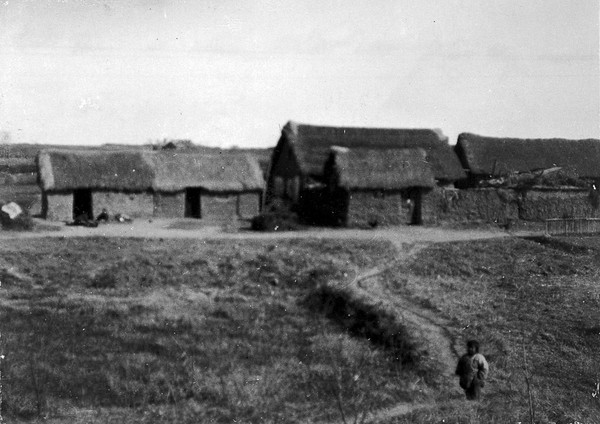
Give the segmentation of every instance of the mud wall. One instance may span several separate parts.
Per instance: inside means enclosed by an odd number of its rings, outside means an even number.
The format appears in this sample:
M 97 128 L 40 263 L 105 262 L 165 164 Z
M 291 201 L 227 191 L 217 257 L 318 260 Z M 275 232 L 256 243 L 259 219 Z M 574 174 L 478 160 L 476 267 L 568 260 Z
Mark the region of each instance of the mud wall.
M 425 224 L 433 224 L 443 222 L 475 222 L 504 223 L 517 220 L 530 221 L 541 221 L 552 218 L 577 217 L 600 217 L 600 212 L 595 201 L 587 189 L 549 189 L 537 188 L 526 190 L 505 189 L 499 188 L 471 189 L 449 189 L 437 188 L 423 196 L 423 219 Z
M 203 220 L 219 222 L 226 222 L 232 220 L 237 219 L 238 205 L 238 194 L 201 193 L 201 217 Z
M 503 222 L 518 219 L 519 215 L 518 203 L 515 191 L 498 189 L 478 189 L 466 190 L 437 188 L 423 195 L 423 220 L 425 224 L 431 224 L 448 221 L 461 222 Z
M 394 192 L 352 191 L 349 197 L 347 220 L 348 227 L 360 227 L 398 225 L 405 225 L 410 223 L 411 215 L 410 208 L 405 208 L 406 200 L 399 192 Z
M 185 192 L 167 193 L 154 193 L 154 216 L 158 218 L 183 218 L 185 214 Z
M 42 204 L 44 204 L 42 214 L 46 219 L 54 221 L 73 221 L 73 193 L 44 193 Z
M 260 210 L 261 201 L 261 197 L 260 193 L 242 193 L 238 195 L 238 215 L 243 218 L 251 218 L 259 214 Z
M 131 193 L 104 191 L 94 191 L 92 194 L 92 202 L 93 214 L 95 218 L 105 208 L 111 217 L 118 213 L 127 215 L 133 218 L 148 218 L 153 216 L 154 204 L 153 195 L 147 192 L 137 193 Z
M 539 221 L 551 218 L 596 218 L 600 217 L 600 210 L 597 203 L 594 201 L 592 193 L 588 190 L 533 190 L 522 192 L 520 198 L 520 209 L 519 218 L 524 220 L 535 221 Z

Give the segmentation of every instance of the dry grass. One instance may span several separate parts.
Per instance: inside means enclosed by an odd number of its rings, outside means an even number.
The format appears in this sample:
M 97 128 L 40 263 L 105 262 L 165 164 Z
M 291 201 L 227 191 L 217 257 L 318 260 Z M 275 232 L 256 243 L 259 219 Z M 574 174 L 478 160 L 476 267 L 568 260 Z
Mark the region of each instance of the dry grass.
M 525 372 L 530 376 L 537 423 L 600 423 L 597 388 L 600 381 L 600 287 L 600 239 L 589 237 L 577 239 L 506 239 L 433 245 L 380 276 L 387 290 L 426 306 L 452 322 L 450 332 L 459 341 L 478 337 L 492 369 L 481 403 L 466 403 L 458 390 L 450 392 L 446 385 L 423 386 L 436 369 L 408 369 L 395 359 L 393 349 L 366 341 L 385 324 L 385 312 L 346 291 L 328 292 L 327 299 L 343 300 L 343 309 L 352 312 L 350 320 L 340 319 L 331 308 L 313 310 L 315 296 L 329 281 L 349 279 L 348 271 L 388 263 L 393 254 L 387 245 L 370 242 L 306 240 L 269 241 L 224 241 L 93 239 L 48 239 L 8 241 L 0 247 L 1 306 L 3 370 L 3 415 L 14 421 L 48 416 L 47 422 L 93 423 L 108 422 L 257 422 L 278 423 L 342 422 L 342 414 L 348 423 L 369 411 L 403 402 L 435 400 L 403 417 L 388 418 L 387 423 L 486 423 L 529 422 Z M 522 367 L 525 350 L 528 366 Z
M 468 406 L 448 393 L 439 393 L 440 404 L 437 408 L 420 411 L 389 423 L 418 423 L 435 422 L 458 423 L 529 422 L 528 394 L 525 374 L 531 375 L 531 385 L 535 408 L 536 422 L 571 423 L 577 421 L 584 423 L 600 422 L 599 402 L 591 395 L 599 379 L 600 349 L 600 288 L 597 283 L 600 276 L 600 243 L 596 237 L 579 239 L 511 239 L 435 245 L 421 252 L 414 260 L 395 269 L 388 276 L 389 288 L 395 292 L 411 298 L 454 321 L 454 334 L 460 342 L 474 337 L 482 342 L 483 352 L 491 363 L 491 379 L 484 390 L 485 396 L 483 403 Z M 524 353 L 528 363 L 524 368 Z
M 2 290 L 0 317 L 2 323 L 3 383 L 3 415 L 12 420 L 29 420 L 47 416 L 50 422 L 232 422 L 309 422 L 317 420 L 338 420 L 342 412 L 348 417 L 410 397 L 408 372 L 388 354 L 363 340 L 349 337 L 341 328 L 302 306 L 308 293 L 326 280 L 340 278 L 348 267 L 373 267 L 375 258 L 387 259 L 392 253 L 388 246 L 369 242 L 288 241 L 267 243 L 227 241 L 223 242 L 104 239 L 43 239 L 8 242 L 0 247 Z

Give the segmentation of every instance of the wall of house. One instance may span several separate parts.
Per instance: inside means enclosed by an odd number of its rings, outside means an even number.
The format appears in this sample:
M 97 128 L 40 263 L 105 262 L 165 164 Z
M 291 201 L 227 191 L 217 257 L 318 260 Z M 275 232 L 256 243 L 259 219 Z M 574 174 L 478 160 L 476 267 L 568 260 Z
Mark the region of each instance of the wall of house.
M 252 218 L 260 213 L 261 197 L 261 193 L 240 193 L 238 196 L 238 213 L 240 217 L 245 218 Z
M 185 192 L 170 193 L 166 193 L 162 192 L 154 194 L 154 216 L 158 218 L 183 218 L 185 214 Z
M 200 197 L 201 207 L 201 219 L 212 221 L 226 221 L 232 219 L 236 219 L 238 215 L 244 218 L 250 218 L 256 215 L 260 212 L 261 200 L 261 193 L 230 193 L 226 194 L 203 192 Z M 175 193 L 156 193 L 154 196 L 154 216 L 158 218 L 183 218 L 185 214 L 185 192 L 179 192 Z
M 132 218 L 148 218 L 153 216 L 154 204 L 152 193 L 147 192 L 137 193 L 127 193 L 112 191 L 92 191 L 92 203 L 93 213 L 96 217 L 105 208 L 111 217 L 117 214 L 124 214 Z
M 69 192 L 70 193 L 43 193 L 43 197 L 42 204 L 44 204 L 42 213 L 46 219 L 54 221 L 73 221 L 73 194 Z
M 367 227 L 374 226 L 405 225 L 410 223 L 412 210 L 405 197 L 398 191 L 391 192 L 365 191 L 350 191 L 347 219 L 347 226 L 352 227 Z
M 434 224 L 442 222 L 482 222 L 503 224 L 512 221 L 520 220 L 527 221 L 542 221 L 553 218 L 574 217 L 600 217 L 600 212 L 598 203 L 588 190 L 574 189 L 537 189 L 519 190 L 500 188 L 465 189 L 445 189 L 437 188 L 423 197 L 423 219 L 426 224 Z
M 225 194 L 221 193 L 203 193 L 201 195 L 201 219 L 208 221 L 213 221 L 222 222 L 237 219 L 238 203 L 238 193 L 232 193 Z

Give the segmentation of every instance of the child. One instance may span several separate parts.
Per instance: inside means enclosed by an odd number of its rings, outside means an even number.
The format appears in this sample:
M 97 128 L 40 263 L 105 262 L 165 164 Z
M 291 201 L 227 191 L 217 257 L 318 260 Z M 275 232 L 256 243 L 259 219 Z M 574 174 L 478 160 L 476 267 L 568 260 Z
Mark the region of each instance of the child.
M 459 383 L 465 392 L 466 398 L 470 400 L 477 400 L 480 398 L 481 390 L 484 386 L 486 377 L 489 369 L 488 363 L 483 355 L 479 353 L 479 343 L 475 340 L 469 340 L 467 343 L 467 353 L 460 358 L 456 370 L 455 374 L 460 376 Z

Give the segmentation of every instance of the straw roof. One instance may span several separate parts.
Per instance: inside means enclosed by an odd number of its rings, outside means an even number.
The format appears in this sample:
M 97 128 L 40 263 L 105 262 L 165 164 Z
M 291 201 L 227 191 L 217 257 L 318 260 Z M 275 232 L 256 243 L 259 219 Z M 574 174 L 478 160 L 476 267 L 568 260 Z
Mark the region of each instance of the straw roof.
M 334 145 L 348 148 L 383 149 L 393 149 L 422 148 L 426 153 L 426 159 L 430 164 L 436 179 L 454 181 L 465 177 L 464 172 L 456 156 L 450 147 L 447 139 L 439 130 L 425 129 L 394 129 L 335 127 L 318 126 L 299 124 L 290 120 L 282 130 L 282 135 L 273 155 L 275 159 L 282 143 L 289 142 L 292 147 L 298 163 L 304 175 L 318 176 L 322 173 L 323 165 L 329 153 L 329 148 Z
M 131 151 L 116 152 L 112 151 L 55 150 L 51 151 L 42 151 L 38 156 L 38 165 L 40 182 L 43 190 L 55 190 L 84 189 L 99 188 L 126 191 L 142 191 L 150 188 L 153 178 L 153 172 L 149 165 L 144 159 L 141 152 Z
M 412 187 L 432 188 L 435 184 L 434 176 L 429 164 L 426 160 L 426 152 L 422 149 L 367 149 L 361 148 L 351 149 L 335 146 L 330 149 L 330 155 L 325 165 L 325 175 L 334 174 L 337 179 L 337 184 L 348 189 L 402 189 Z
M 564 167 L 573 171 L 583 178 L 600 178 L 600 139 L 571 140 L 563 139 L 526 139 L 485 137 L 468 133 L 463 133 L 459 135 L 455 150 L 463 165 L 472 174 L 498 177 L 517 172 L 528 172 L 556 167 Z
M 236 154 L 232 152 L 214 155 L 181 153 L 163 151 L 159 153 L 144 153 L 145 157 L 151 165 L 155 175 L 153 187 L 156 191 L 177 191 L 187 187 L 202 187 L 211 191 L 253 191 L 262 190 L 264 186 L 264 181 L 260 167 L 257 161 L 248 154 Z
M 42 151 L 38 157 L 40 183 L 43 189 L 55 191 L 79 189 L 99 189 L 125 191 L 140 191 L 151 190 L 167 192 L 180 191 L 187 187 L 200 187 L 212 191 L 257 191 L 263 189 L 264 182 L 258 162 L 248 155 L 231 153 L 216 155 L 211 155 L 192 153 L 179 153 L 172 151 L 124 151 L 118 152 L 96 151 L 63 151 Z

